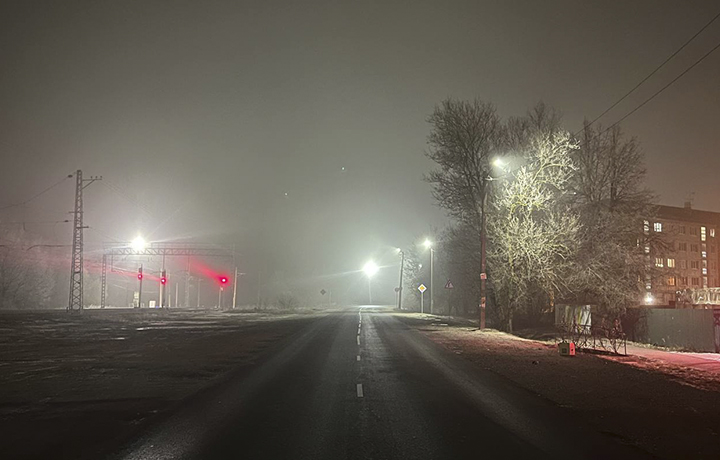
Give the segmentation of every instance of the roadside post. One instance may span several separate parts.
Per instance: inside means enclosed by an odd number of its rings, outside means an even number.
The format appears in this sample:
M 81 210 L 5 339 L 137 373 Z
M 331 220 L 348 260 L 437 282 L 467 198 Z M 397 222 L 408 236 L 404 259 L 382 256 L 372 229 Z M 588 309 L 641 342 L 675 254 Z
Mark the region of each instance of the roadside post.
M 418 289 L 421 293 L 421 313 L 425 314 L 424 313 L 424 293 L 426 290 L 427 289 L 425 285 L 424 284 L 420 284 L 418 288 Z

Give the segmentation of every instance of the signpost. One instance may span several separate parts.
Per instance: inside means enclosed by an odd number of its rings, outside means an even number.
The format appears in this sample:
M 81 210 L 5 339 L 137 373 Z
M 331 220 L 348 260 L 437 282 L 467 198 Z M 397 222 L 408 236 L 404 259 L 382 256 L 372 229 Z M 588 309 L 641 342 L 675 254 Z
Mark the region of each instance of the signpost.
M 454 285 L 452 284 L 451 280 L 448 280 L 445 286 L 445 289 L 454 289 Z
M 332 292 L 330 291 L 326 291 L 325 289 L 321 289 L 320 292 L 322 296 L 325 296 L 325 294 L 328 294 L 328 305 L 331 305 L 332 303 Z
M 420 284 L 418 288 L 418 289 L 421 293 L 421 313 L 424 313 L 424 293 L 427 289 L 425 285 L 424 284 Z

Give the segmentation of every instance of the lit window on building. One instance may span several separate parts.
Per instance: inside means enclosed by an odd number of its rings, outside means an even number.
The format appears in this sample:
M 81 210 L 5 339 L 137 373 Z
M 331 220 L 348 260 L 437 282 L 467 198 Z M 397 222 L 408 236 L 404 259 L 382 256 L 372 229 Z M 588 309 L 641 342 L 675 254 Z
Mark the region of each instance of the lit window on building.
M 667 267 L 670 268 L 675 268 L 676 264 L 675 263 L 675 259 L 673 258 L 668 258 L 667 261 Z
M 676 282 L 675 277 L 668 277 L 667 282 L 668 285 L 671 286 L 675 286 L 676 284 Z
M 715 228 L 711 228 L 710 230 L 709 228 L 709 233 L 710 237 L 714 238 L 715 236 Z
M 700 233 L 701 241 L 706 241 L 707 235 L 707 230 L 705 226 L 701 226 L 703 227 L 700 227 Z
M 649 234 L 649 221 L 645 220 L 643 225 L 644 231 L 644 232 L 646 235 Z
M 645 245 L 644 249 L 645 253 L 645 254 L 649 254 L 650 252 L 650 245 Z
M 708 269 L 707 268 L 703 268 L 702 270 L 702 274 L 705 275 L 709 274 L 708 273 Z
M 654 225 L 654 231 L 660 233 L 658 232 L 662 232 L 662 229 L 663 227 L 661 222 L 655 222 Z
M 664 259 L 662 258 L 655 258 L 655 266 L 661 268 L 664 266 Z
M 706 251 L 702 251 L 701 254 L 701 255 L 703 258 L 707 258 L 707 253 Z

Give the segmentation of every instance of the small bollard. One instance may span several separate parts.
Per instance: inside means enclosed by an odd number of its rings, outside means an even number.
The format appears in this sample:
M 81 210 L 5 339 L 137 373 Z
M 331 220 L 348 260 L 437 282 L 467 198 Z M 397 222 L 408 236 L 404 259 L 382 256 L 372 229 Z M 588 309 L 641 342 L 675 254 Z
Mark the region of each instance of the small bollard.
M 575 356 L 575 344 L 572 342 L 567 342 L 563 341 L 565 342 L 560 342 L 558 345 L 558 350 L 560 355 L 563 356 Z

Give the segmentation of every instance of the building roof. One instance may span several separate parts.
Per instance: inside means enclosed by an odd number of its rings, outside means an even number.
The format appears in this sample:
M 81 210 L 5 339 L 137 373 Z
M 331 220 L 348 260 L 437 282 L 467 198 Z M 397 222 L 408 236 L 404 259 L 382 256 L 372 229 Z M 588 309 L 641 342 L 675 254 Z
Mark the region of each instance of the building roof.
M 689 207 L 679 207 L 660 205 L 657 208 L 657 217 L 667 219 L 688 222 L 711 224 L 720 225 L 720 213 L 693 209 Z

